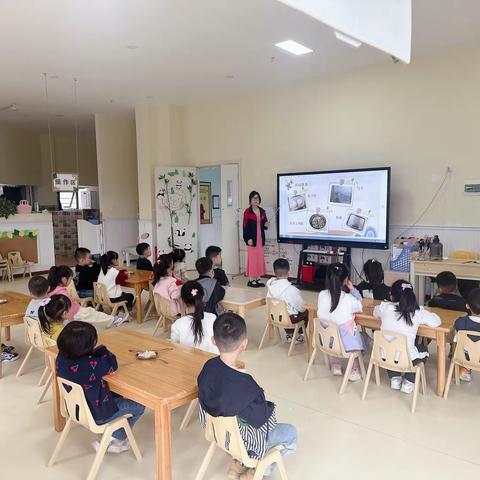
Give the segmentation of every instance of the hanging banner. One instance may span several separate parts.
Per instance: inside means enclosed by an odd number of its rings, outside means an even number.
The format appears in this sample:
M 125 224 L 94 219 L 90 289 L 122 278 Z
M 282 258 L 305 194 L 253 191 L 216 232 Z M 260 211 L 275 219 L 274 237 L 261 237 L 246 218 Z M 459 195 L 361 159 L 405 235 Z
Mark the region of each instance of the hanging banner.
M 78 188 L 78 174 L 70 173 L 53 173 L 52 178 L 52 187 L 53 191 L 76 191 Z

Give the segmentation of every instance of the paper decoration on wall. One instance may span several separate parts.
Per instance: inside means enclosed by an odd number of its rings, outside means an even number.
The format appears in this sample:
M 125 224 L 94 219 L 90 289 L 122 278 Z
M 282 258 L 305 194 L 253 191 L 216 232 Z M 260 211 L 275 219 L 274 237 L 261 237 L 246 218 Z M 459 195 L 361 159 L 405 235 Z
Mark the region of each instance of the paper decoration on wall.
M 277 0 L 312 17 L 329 26 L 335 30 L 361 42 L 383 51 L 406 63 L 410 63 L 411 57 L 412 6 L 410 0 Z
M 74 191 L 78 190 L 78 175 L 74 173 L 52 173 L 52 187 L 53 191 Z
M 157 245 L 159 254 L 169 252 L 174 248 L 181 248 L 187 253 L 186 261 L 188 269 L 194 268 L 194 262 L 197 257 L 197 228 L 198 208 L 197 196 L 198 182 L 195 168 L 169 168 L 161 167 L 156 169 L 156 208 L 157 230 Z
M 14 229 L 16 230 L 2 231 L 0 233 L 0 238 L 7 238 L 12 239 L 15 237 L 26 237 L 34 239 L 36 239 L 38 235 L 38 230 L 20 230 Z

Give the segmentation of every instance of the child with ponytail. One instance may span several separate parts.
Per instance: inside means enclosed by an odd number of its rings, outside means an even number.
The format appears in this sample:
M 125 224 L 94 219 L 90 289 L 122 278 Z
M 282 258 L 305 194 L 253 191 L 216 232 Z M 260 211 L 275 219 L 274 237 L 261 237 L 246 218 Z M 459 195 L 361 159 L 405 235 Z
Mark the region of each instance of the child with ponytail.
M 67 266 L 63 265 L 61 266 L 52 266 L 49 271 L 47 279 L 49 284 L 49 289 L 48 296 L 51 297 L 55 295 L 62 295 L 68 298 L 71 303 L 67 320 L 70 321 L 74 320 L 81 321 L 97 325 L 104 325 L 108 327 L 121 325 L 125 321 L 124 317 L 118 316 L 115 317 L 98 311 L 91 307 L 81 307 L 80 304 L 71 297 L 68 288 L 73 280 L 73 271 Z
M 219 354 L 218 348 L 212 343 L 213 331 L 213 325 L 216 319 L 216 315 L 204 311 L 204 291 L 201 285 L 196 281 L 188 281 L 181 287 L 181 298 L 185 305 L 187 314 L 174 322 L 171 328 L 171 340 L 176 343 L 197 348 L 212 353 Z
M 56 294 L 43 300 L 38 310 L 38 316 L 42 330 L 47 336 L 56 341 L 59 335 L 68 319 L 72 304 L 70 300 L 67 296 L 60 294 Z
M 429 355 L 427 348 L 423 345 L 415 343 L 418 329 L 420 325 L 426 325 L 432 327 L 438 327 L 441 323 L 441 319 L 435 313 L 427 311 L 423 307 L 419 307 L 412 285 L 407 280 L 399 280 L 394 282 L 391 288 L 391 301 L 382 303 L 374 308 L 374 316 L 381 318 L 381 329 L 397 333 L 406 336 L 408 349 L 413 365 L 416 365 L 421 362 L 425 362 Z M 415 373 L 405 373 L 403 379 L 400 372 L 387 371 L 391 382 L 391 388 L 395 390 L 400 390 L 404 393 L 409 394 L 414 391 Z
M 355 314 L 362 312 L 362 306 L 361 295 L 355 288 L 350 280 L 347 268 L 342 263 L 333 263 L 327 268 L 326 281 L 327 288 L 319 293 L 317 315 L 320 323 L 322 319 L 328 320 L 338 325 L 340 335 L 345 351 L 363 351 L 365 347 L 361 333 L 355 322 Z M 332 370 L 333 375 L 342 375 L 342 359 L 334 357 L 331 362 Z M 350 381 L 357 381 L 361 380 L 358 361 L 356 359 L 349 378 Z

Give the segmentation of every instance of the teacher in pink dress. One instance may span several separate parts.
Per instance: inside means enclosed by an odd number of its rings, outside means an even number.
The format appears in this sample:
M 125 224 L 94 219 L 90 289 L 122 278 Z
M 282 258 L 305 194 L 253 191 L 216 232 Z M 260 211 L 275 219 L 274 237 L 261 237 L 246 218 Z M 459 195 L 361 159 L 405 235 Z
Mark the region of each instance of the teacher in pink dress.
M 260 207 L 261 197 L 257 191 L 252 191 L 249 196 L 250 207 L 245 210 L 243 220 L 243 238 L 247 246 L 247 251 L 246 274 L 249 277 L 248 286 L 254 288 L 264 287 L 265 285 L 259 281 L 266 272 L 264 253 L 265 237 L 265 231 L 269 226 L 269 222 L 267 218 L 265 210 Z

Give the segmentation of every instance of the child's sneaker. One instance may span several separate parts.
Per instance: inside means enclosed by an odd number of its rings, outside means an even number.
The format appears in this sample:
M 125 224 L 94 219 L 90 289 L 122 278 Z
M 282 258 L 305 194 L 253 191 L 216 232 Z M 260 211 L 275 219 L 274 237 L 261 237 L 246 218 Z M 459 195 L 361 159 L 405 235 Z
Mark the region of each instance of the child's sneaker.
M 400 390 L 402 385 L 402 380 L 404 379 L 400 376 L 396 376 L 396 377 L 391 378 L 391 389 L 396 390 Z
M 342 368 L 340 363 L 333 363 L 332 366 L 332 372 L 334 376 L 341 376 L 343 375 Z
M 12 353 L 2 352 L 1 355 L 1 362 L 8 362 L 15 361 L 17 360 L 19 356 L 18 353 Z
M 352 370 L 349 377 L 349 381 L 354 382 L 360 381 L 361 379 L 361 375 L 359 369 L 352 369 Z
M 292 343 L 293 339 L 293 335 L 291 334 L 286 334 L 286 343 L 288 344 Z
M 117 440 L 119 439 L 112 438 L 111 442 L 107 448 L 107 453 L 121 453 L 130 450 L 130 445 L 128 439 L 122 440 Z M 92 443 L 92 446 L 97 452 L 100 446 L 100 441 L 97 440 Z
M 128 322 L 128 317 L 124 315 L 120 314 L 116 316 L 115 315 L 113 323 L 112 321 L 112 325 L 114 327 L 118 327 L 123 324 L 123 323 Z
M 463 367 L 460 367 L 460 373 L 459 377 L 460 381 L 464 382 L 468 382 L 467 383 L 472 381 L 471 372 L 472 371 Z
M 303 344 L 305 341 L 304 335 L 303 334 L 299 334 L 296 339 L 296 344 Z
M 407 394 L 411 394 L 414 390 L 414 388 L 415 384 L 405 379 L 404 378 L 401 387 L 401 392 Z
M 11 353 L 13 352 L 15 347 L 13 346 L 9 346 L 2 343 L 1 346 L 1 348 L 2 352 Z

